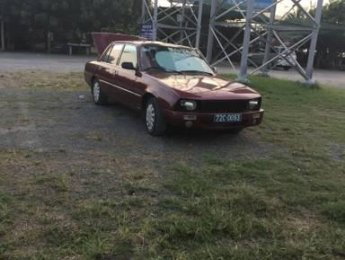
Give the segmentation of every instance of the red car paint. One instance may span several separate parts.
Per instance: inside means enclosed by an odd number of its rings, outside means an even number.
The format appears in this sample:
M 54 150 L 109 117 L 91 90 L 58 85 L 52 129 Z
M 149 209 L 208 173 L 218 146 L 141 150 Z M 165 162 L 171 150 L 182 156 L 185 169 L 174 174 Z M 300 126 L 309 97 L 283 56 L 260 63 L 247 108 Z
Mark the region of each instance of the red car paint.
M 187 121 L 193 121 L 187 127 L 210 129 L 222 129 L 241 128 L 258 125 L 262 122 L 264 111 L 261 107 L 261 95 L 251 88 L 241 83 L 225 80 L 215 75 L 206 76 L 204 75 L 189 75 L 188 73 L 181 75 L 164 72 L 145 72 L 141 70 L 140 54 L 137 55 L 138 61 L 138 67 L 135 71 L 122 68 L 119 64 L 111 64 L 102 60 L 105 54 L 112 45 L 112 43 L 96 61 L 88 62 L 85 67 L 85 80 L 91 87 L 93 80 L 99 80 L 102 89 L 106 93 L 109 102 L 116 102 L 137 110 L 144 110 L 147 97 L 155 97 L 158 101 L 161 108 L 164 114 L 165 119 L 169 125 L 184 127 Z M 232 123 L 214 123 L 214 117 L 218 113 L 237 113 L 241 114 L 242 122 Z M 184 99 L 193 100 L 202 104 L 202 111 L 198 110 L 192 112 L 180 111 L 176 107 L 179 101 Z M 156 45 L 178 47 L 174 45 L 159 42 L 139 41 L 125 41 L 120 43 L 133 45 L 138 49 L 137 54 L 143 45 L 148 45 L 152 44 Z M 254 99 L 260 99 L 260 106 L 254 110 L 250 110 L 246 107 L 238 108 L 235 104 L 241 104 L 241 106 Z M 185 119 L 188 115 L 193 116 L 191 120 Z M 188 48 L 182 46 L 177 46 L 182 48 Z

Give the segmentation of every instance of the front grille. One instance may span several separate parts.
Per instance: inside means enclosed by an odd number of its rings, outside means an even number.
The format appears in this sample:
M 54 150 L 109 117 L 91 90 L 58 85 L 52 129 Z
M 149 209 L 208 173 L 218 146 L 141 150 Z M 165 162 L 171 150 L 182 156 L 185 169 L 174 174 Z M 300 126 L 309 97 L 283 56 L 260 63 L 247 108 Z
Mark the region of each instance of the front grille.
M 248 100 L 229 100 L 225 101 L 200 101 L 199 104 L 199 111 L 205 113 L 238 113 L 248 111 Z

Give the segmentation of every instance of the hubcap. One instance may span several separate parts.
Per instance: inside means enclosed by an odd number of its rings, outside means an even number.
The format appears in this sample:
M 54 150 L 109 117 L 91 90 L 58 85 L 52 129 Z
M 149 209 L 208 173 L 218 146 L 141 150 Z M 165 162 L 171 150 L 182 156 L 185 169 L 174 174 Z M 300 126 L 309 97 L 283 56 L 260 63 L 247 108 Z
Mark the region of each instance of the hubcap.
M 93 93 L 94 101 L 97 102 L 99 101 L 100 93 L 100 86 L 98 82 L 95 82 L 93 88 Z
M 146 112 L 146 125 L 149 131 L 152 131 L 154 127 L 155 117 L 155 110 L 153 105 L 151 104 L 150 103 L 147 107 Z

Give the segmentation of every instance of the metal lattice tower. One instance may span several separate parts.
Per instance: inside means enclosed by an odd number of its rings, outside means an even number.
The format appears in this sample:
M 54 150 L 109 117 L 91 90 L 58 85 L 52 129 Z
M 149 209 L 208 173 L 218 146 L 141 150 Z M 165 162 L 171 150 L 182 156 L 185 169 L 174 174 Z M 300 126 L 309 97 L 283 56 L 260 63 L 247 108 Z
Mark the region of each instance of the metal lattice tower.
M 179 44 L 187 45 L 191 47 L 199 48 L 200 42 L 201 25 L 203 9 L 203 0 L 172 0 L 168 6 L 160 6 L 158 0 L 143 0 L 142 13 L 142 24 L 152 23 L 152 40 L 157 40 Z
M 170 6 L 160 6 L 158 0 L 143 0 L 143 14 L 142 19 L 143 23 L 150 21 L 152 25 L 154 39 L 196 47 L 207 46 L 207 59 L 214 66 L 218 65 L 226 66 L 231 70 L 238 72 L 239 80 L 247 81 L 248 73 L 248 65 L 254 66 L 250 73 L 268 73 L 270 69 L 274 68 L 278 60 L 283 59 L 293 67 L 304 78 L 307 83 L 312 83 L 313 65 L 316 45 L 320 24 L 323 0 L 318 0 L 313 14 L 300 4 L 301 0 L 201 0 L 197 1 L 189 0 L 170 1 Z M 291 54 L 297 49 L 309 43 L 307 65 L 304 69 Z M 261 49 L 262 60 L 259 65 L 251 56 L 257 49 Z M 289 3 L 290 7 L 282 12 L 278 16 L 277 11 L 281 5 Z M 201 37 L 201 32 L 208 33 L 208 37 Z

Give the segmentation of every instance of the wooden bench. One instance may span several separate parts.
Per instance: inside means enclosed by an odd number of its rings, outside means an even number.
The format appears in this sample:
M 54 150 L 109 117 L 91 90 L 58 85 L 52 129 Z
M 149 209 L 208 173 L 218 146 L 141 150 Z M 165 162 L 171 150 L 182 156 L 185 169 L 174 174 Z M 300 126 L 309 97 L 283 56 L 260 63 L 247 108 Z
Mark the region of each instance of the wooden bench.
M 91 49 L 91 44 L 77 43 L 67 43 L 68 48 L 69 50 L 68 54 L 70 55 L 68 56 L 72 56 L 73 52 L 73 47 L 81 48 L 85 48 L 86 50 L 86 55 L 90 55 Z

